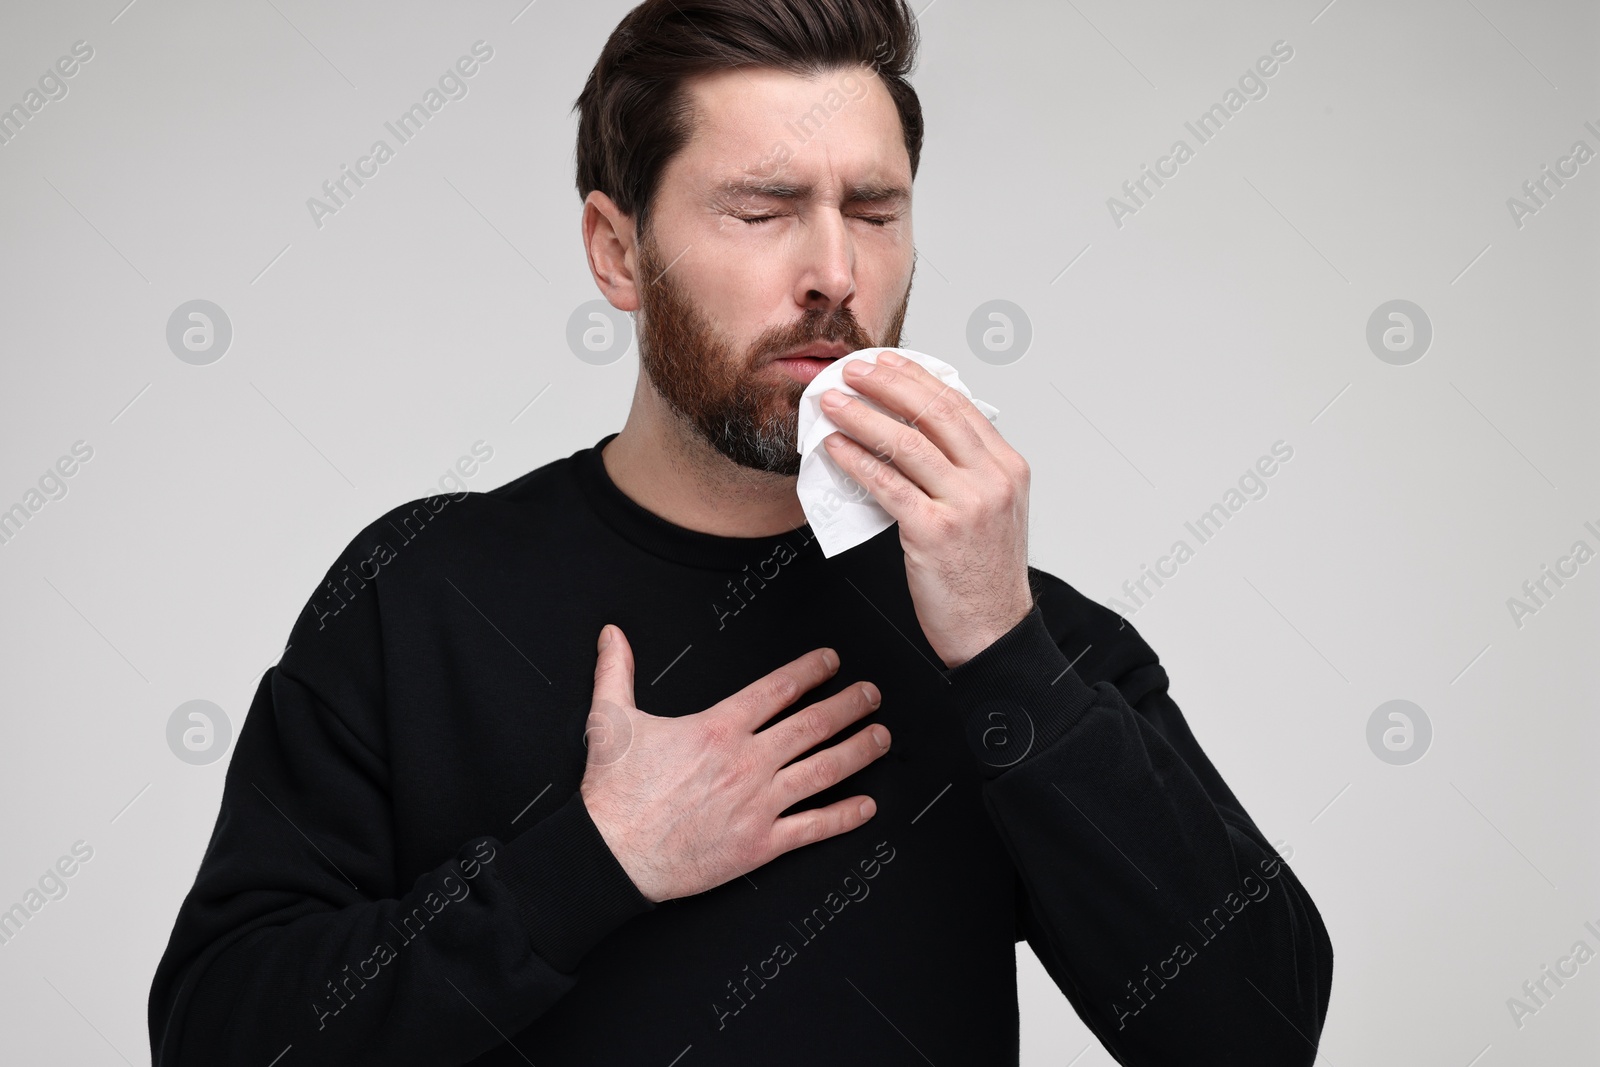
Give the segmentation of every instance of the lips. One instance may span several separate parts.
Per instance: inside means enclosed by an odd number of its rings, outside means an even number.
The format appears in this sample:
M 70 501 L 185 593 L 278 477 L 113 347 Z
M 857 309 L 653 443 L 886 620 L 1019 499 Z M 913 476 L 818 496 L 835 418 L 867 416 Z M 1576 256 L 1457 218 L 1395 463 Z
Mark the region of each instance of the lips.
M 776 357 L 771 364 L 791 378 L 807 385 L 833 363 L 850 351 L 846 345 L 835 342 L 813 344 L 796 350 L 790 354 Z
M 839 358 L 848 353 L 849 348 L 841 343 L 819 342 L 802 348 L 790 353 L 775 358 L 785 360 L 809 359 L 825 362 L 830 362 Z

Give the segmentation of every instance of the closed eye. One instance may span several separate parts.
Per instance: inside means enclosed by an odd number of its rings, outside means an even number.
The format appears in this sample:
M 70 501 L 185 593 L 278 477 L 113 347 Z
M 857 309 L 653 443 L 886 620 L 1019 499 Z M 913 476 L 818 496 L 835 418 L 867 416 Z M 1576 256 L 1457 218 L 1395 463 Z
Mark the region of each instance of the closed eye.
M 898 217 L 893 215 L 883 216 L 857 215 L 852 217 L 868 222 L 875 226 L 884 226 L 893 221 Z M 741 216 L 733 216 L 750 225 L 754 225 L 782 217 L 776 215 L 747 217 Z

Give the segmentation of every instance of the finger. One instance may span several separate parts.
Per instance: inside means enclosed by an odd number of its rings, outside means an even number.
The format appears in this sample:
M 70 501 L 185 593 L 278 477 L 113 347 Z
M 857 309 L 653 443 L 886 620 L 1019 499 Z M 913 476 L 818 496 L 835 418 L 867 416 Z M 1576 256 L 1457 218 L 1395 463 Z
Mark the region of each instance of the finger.
M 924 367 L 910 360 L 899 366 L 888 366 L 879 355 L 876 367 L 870 374 L 862 375 L 853 368 L 860 360 L 845 365 L 844 381 L 885 408 L 922 430 L 956 466 L 982 470 L 1004 443 L 995 428 L 969 398 Z
M 899 421 L 858 398 L 845 396 L 845 404 L 835 407 L 824 402 L 827 413 L 846 435 L 879 460 L 890 462 L 927 496 L 942 499 L 953 497 L 961 484 L 963 472 L 957 470 L 948 456 L 917 427 Z M 836 459 L 843 453 L 835 452 Z
M 799 711 L 756 735 L 756 740 L 767 747 L 772 767 L 781 768 L 803 753 L 833 736 L 845 727 L 869 714 L 881 704 L 881 693 L 869 682 L 862 682 Z
M 781 811 L 804 799 L 841 782 L 887 753 L 891 740 L 890 730 L 879 722 L 864 728 L 848 739 L 782 769 L 775 775 L 773 792 Z
M 876 812 L 876 802 L 863 794 L 776 820 L 769 840 L 772 858 L 799 847 L 829 838 L 857 828 L 869 821 Z M 864 803 L 868 814 L 860 814 Z
M 818 648 L 780 667 L 714 705 L 708 711 L 732 716 L 736 725 L 749 732 L 757 730 L 779 711 L 793 703 L 805 693 L 832 677 L 839 665 L 838 654 L 829 648 Z
M 585 724 L 584 743 L 587 750 L 586 764 L 593 766 L 614 763 L 625 757 L 631 748 L 634 731 L 633 712 L 626 709 L 634 709 L 634 660 L 630 646 L 618 627 L 609 625 L 603 629 L 599 640 L 607 643 L 599 651 L 595 674 L 594 694 Z
M 619 627 L 609 624 L 602 629 L 600 640 L 605 640 L 606 636 L 610 636 L 609 644 L 599 650 L 595 673 L 594 698 L 596 702 L 603 699 L 619 705 L 635 707 L 634 698 L 635 664 L 630 645 Z
M 827 435 L 822 443 L 838 464 L 841 470 L 861 485 L 888 514 L 905 528 L 921 527 L 916 517 L 932 505 L 934 500 L 892 463 L 880 458 L 841 432 Z

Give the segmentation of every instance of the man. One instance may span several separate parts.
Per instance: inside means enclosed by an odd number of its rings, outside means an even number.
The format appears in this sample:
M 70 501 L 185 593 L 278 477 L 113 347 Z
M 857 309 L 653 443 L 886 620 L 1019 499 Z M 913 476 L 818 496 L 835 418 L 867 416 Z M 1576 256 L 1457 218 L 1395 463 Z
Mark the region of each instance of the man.
M 1317 909 L 1193 740 L 1150 647 L 1113 614 L 1027 562 L 1028 465 L 972 405 L 914 364 L 885 357 L 847 381 L 910 425 L 851 402 L 835 409 L 831 455 L 898 520 L 879 536 L 831 559 L 822 555 L 794 495 L 796 400 L 822 359 L 899 340 L 914 266 L 910 204 L 923 127 L 909 84 L 915 25 L 901 0 L 646 0 L 614 32 L 580 99 L 579 184 L 590 269 L 612 305 L 638 311 L 642 373 L 624 430 L 490 492 L 417 500 L 383 516 L 351 541 L 293 631 L 290 649 L 262 681 L 237 741 L 214 834 L 150 991 L 150 1030 L 155 1064 L 997 1064 L 1018 1062 L 1015 942 L 1025 938 L 1084 1021 L 1123 1064 L 1311 1063 L 1327 1008 L 1332 950 Z

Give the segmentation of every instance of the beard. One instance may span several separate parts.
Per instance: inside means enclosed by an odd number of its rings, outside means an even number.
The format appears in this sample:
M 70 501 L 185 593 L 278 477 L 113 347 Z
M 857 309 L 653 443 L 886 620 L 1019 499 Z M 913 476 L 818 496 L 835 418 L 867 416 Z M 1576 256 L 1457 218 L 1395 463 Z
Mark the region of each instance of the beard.
M 798 404 L 807 384 L 766 368 L 774 357 L 816 342 L 841 342 L 849 352 L 868 347 L 897 347 L 910 296 L 910 284 L 881 341 L 875 341 L 860 325 L 851 309 L 842 305 L 831 312 L 816 308 L 807 309 L 795 324 L 766 330 L 743 352 L 724 339 L 701 308 L 687 295 L 657 256 L 651 240 L 641 239 L 639 249 L 641 316 L 638 325 L 640 361 L 649 383 L 677 418 L 717 452 L 743 467 L 784 476 L 798 475 L 801 458 L 797 451 Z

